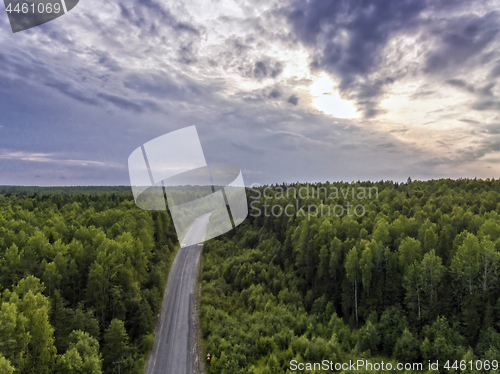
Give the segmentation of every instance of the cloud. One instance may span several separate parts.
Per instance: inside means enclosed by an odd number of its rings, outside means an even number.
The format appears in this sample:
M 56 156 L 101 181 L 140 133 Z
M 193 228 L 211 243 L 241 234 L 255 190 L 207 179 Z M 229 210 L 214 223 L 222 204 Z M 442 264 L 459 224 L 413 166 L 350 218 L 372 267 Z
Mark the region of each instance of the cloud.
M 152 0 L 137 0 L 133 7 L 127 7 L 122 4 L 119 4 L 122 17 L 129 21 L 136 26 L 140 28 L 147 26 L 148 21 L 156 20 L 160 21 L 162 25 L 168 26 L 177 33 L 187 33 L 196 36 L 200 36 L 200 31 L 193 25 L 187 22 L 180 21 L 167 9 L 159 2 Z M 154 21 L 150 25 L 150 30 L 157 27 Z M 148 12 L 146 15 L 144 11 Z
M 189 77 L 183 76 L 172 77 L 162 71 L 150 72 L 145 71 L 128 74 L 123 81 L 123 86 L 138 96 L 146 96 L 152 98 L 165 101 L 166 100 L 176 102 L 180 101 L 189 102 L 203 102 L 208 96 L 212 96 L 220 89 L 215 85 L 209 85 L 191 80 Z
M 490 97 L 494 96 L 494 93 L 492 91 L 496 84 L 496 82 L 492 82 L 490 83 L 489 83 L 480 89 L 479 92 L 482 96 Z
M 475 88 L 473 86 L 469 85 L 462 79 L 449 79 L 445 82 L 452 86 L 466 89 L 470 92 L 474 92 L 475 90 Z
M 124 166 L 116 163 L 87 160 L 79 160 L 59 158 L 58 159 L 54 153 L 41 153 L 21 151 L 16 151 L 2 150 L 0 153 L 0 159 L 5 160 L 14 160 L 39 163 L 53 163 L 61 165 L 107 168 L 123 168 Z
M 197 53 L 194 49 L 193 42 L 189 42 L 189 43 L 182 45 L 179 50 L 179 61 L 185 64 L 191 64 L 197 62 Z
M 283 64 L 278 61 L 263 60 L 255 62 L 253 72 L 253 76 L 257 79 L 271 78 L 275 78 L 281 74 L 283 70 Z
M 493 124 L 485 126 L 485 132 L 489 134 L 500 135 L 500 124 Z
M 493 11 L 481 16 L 471 13 L 451 18 L 447 20 L 439 22 L 433 27 L 431 26 L 432 32 L 437 40 L 437 48 L 427 54 L 426 70 L 433 72 L 437 72 L 448 68 L 466 65 L 470 59 L 477 58 L 480 54 L 494 39 L 500 29 L 498 12 Z
M 306 2 L 298 1 L 294 2 L 288 17 L 298 39 L 313 49 L 314 56 L 311 64 L 313 68 L 327 71 L 340 79 L 339 89 L 353 98 L 364 111 L 367 118 L 375 116 L 378 112 L 376 108 L 377 98 L 382 94 L 384 86 L 395 81 L 392 76 L 378 76 L 373 79 L 367 79 L 367 75 L 373 72 L 381 62 L 380 54 L 390 38 L 395 34 L 415 27 L 417 18 L 425 8 L 426 1 L 417 0 L 403 1 L 398 0 L 380 1 L 371 1 L 363 3 L 346 0 L 327 2 L 320 0 L 313 0 Z
M 105 51 L 95 50 L 94 52 L 97 58 L 97 62 L 109 70 L 113 72 L 118 72 L 122 70 L 122 68 L 117 60 L 112 57 L 109 53 Z
M 464 118 L 460 119 L 459 120 L 459 121 L 470 124 L 479 124 L 481 123 L 475 120 L 472 120 Z
M 107 102 L 112 104 L 118 108 L 133 111 L 137 113 L 141 113 L 146 109 L 155 110 L 159 110 L 159 106 L 150 100 L 134 101 L 128 99 L 114 94 L 102 93 L 98 93 L 97 96 Z
M 361 2 L 346 0 L 332 1 L 313 0 L 292 2 L 292 9 L 287 11 L 287 17 L 297 39 L 312 51 L 311 68 L 328 72 L 339 80 L 339 90 L 344 97 L 354 100 L 367 119 L 385 113 L 378 108 L 379 101 L 394 83 L 409 76 L 447 74 L 472 64 L 476 67 L 482 65 L 495 55 L 486 56 L 487 51 L 496 37 L 499 29 L 499 13 L 491 10 L 496 8 L 484 0 L 478 8 L 463 0 L 458 1 L 436 0 L 432 1 L 418 0 L 394 0 L 380 1 L 372 0 Z M 450 78 L 447 83 L 470 90 L 474 86 L 461 86 L 460 78 Z M 491 71 L 491 76 L 497 76 L 497 67 Z M 405 38 L 413 38 L 411 43 L 405 43 Z
M 459 162 L 476 162 L 495 150 L 499 113 L 499 91 L 494 78 L 500 76 L 498 38 L 494 32 L 496 14 L 481 2 L 435 0 L 299 1 L 206 2 L 202 0 L 168 3 L 158 0 L 118 0 L 103 4 L 96 0 L 87 0 L 75 14 L 15 36 L 1 33 L 0 74 L 1 149 L 5 149 L 0 167 L 2 181 L 40 180 L 74 182 L 127 183 L 126 161 L 130 151 L 153 138 L 196 123 L 209 162 L 234 162 L 250 176 L 247 183 L 306 180 L 373 179 L 407 177 L 408 169 L 424 178 L 444 175 L 428 165 L 448 165 L 459 173 L 463 170 Z M 326 70 L 332 79 L 331 91 L 354 103 L 365 119 L 336 120 L 313 107 L 310 86 Z M 107 169 L 98 162 L 125 166 Z M 463 158 L 456 155 L 462 151 L 474 156 Z M 465 51 L 460 51 L 460 42 L 468 38 L 464 45 Z
M 287 102 L 295 106 L 297 106 L 299 100 L 297 96 L 296 95 L 292 95 L 288 98 Z
M 472 108 L 476 110 L 481 111 L 491 110 L 500 111 L 500 100 L 481 100 L 472 105 Z
M 57 91 L 66 96 L 88 105 L 100 105 L 100 101 L 84 92 L 83 90 L 79 90 L 74 87 L 71 82 L 64 82 L 56 80 L 52 80 L 45 83 L 46 86 L 56 89 Z
M 282 95 L 281 91 L 278 89 L 276 88 L 274 89 L 270 92 L 268 97 L 274 99 L 281 97 Z
M 489 77 L 491 78 L 495 78 L 499 76 L 500 76 L 500 62 L 497 62 L 496 66 L 491 70 Z
M 356 81 L 359 76 L 365 76 L 374 70 L 380 62 L 380 53 L 392 35 L 400 31 L 414 28 L 416 19 L 425 8 L 426 2 L 421 0 L 402 1 L 398 0 L 358 2 L 347 0 L 327 2 L 320 0 L 313 0 L 308 2 L 296 1 L 292 4 L 292 9 L 288 14 L 288 18 L 298 39 L 307 45 L 312 47 L 315 52 L 312 64 L 314 68 L 325 70 L 341 78 L 341 90 L 346 90 Z M 380 91 L 380 87 L 385 81 L 366 82 L 358 87 L 359 95 L 365 97 L 377 95 Z

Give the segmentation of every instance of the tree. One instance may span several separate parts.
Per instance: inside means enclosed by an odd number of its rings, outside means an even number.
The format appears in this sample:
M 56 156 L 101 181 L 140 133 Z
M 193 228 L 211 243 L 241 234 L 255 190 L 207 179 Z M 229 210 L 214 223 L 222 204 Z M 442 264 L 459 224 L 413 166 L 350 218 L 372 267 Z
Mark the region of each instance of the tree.
M 416 261 L 421 261 L 423 253 L 422 252 L 422 247 L 420 241 L 417 240 L 411 237 L 406 237 L 401 243 L 398 249 L 399 255 L 399 262 L 403 269 L 412 264 Z
M 406 327 L 397 340 L 394 349 L 393 357 L 397 359 L 402 362 L 416 362 L 418 358 L 419 354 L 419 342 L 411 332 Z
M 445 317 L 440 317 L 431 325 L 425 326 L 423 330 L 424 341 L 421 344 L 421 350 L 424 360 L 433 360 L 437 359 L 443 362 L 456 360 L 460 360 L 465 355 L 466 351 L 463 346 L 464 340 L 455 327 L 451 328 Z
M 398 306 L 392 306 L 385 309 L 380 318 L 377 328 L 381 335 L 381 339 L 385 355 L 390 356 L 393 352 L 397 340 L 401 335 L 404 330 L 408 328 L 408 322 L 404 311 Z
M 426 254 L 420 263 L 416 261 L 411 265 L 406 268 L 404 279 L 404 285 L 407 291 L 406 298 L 410 305 L 417 305 L 418 311 L 418 319 L 422 318 L 422 309 L 429 311 L 436 310 L 437 304 L 437 300 L 439 289 L 445 270 L 444 266 L 441 263 L 441 258 L 435 255 L 435 251 L 433 250 Z
M 489 240 L 489 236 L 486 236 L 481 242 L 479 257 L 480 269 L 482 281 L 481 282 L 481 287 L 483 295 L 486 295 L 490 290 L 490 289 L 498 284 L 498 270 L 500 262 L 500 253 L 496 250 L 493 242 Z
M 98 341 L 85 332 L 78 330 L 71 333 L 69 337 L 69 346 L 67 351 L 58 359 L 57 368 L 60 374 L 101 374 L 101 362 L 102 362 Z
M 481 251 L 479 242 L 475 235 L 469 233 L 466 237 L 462 245 L 460 246 L 452 259 L 450 269 L 452 274 L 460 289 L 470 295 L 474 292 L 477 286 L 481 266 L 480 261 L 480 253 Z
M 104 334 L 104 343 L 103 350 L 104 362 L 103 362 L 106 372 L 114 372 L 115 365 L 112 363 L 123 361 L 127 358 L 130 352 L 129 339 L 123 321 L 117 319 L 113 319 Z
M 43 374 L 53 372 L 53 366 L 56 356 L 56 351 L 53 334 L 54 330 L 50 324 L 48 314 L 49 300 L 40 293 L 34 294 L 30 289 L 17 304 L 19 309 L 27 319 L 26 329 L 30 336 L 29 342 L 27 346 L 25 357 L 23 358 L 21 366 L 24 373 Z
M 403 284 L 406 290 L 406 300 L 411 309 L 416 306 L 418 313 L 418 319 L 421 320 L 421 297 L 422 299 L 421 290 L 421 281 L 419 265 L 416 260 L 414 263 L 406 267 L 405 274 L 403 280 Z
M 360 256 L 359 251 L 355 245 L 348 253 L 346 257 L 345 264 L 346 275 L 348 280 L 353 284 L 354 288 L 355 313 L 356 326 L 358 323 L 358 284 L 360 276 Z
M 0 373 L 5 374 L 13 374 L 15 370 L 15 369 L 11 364 L 9 360 L 4 357 L 0 354 Z
M 45 271 L 44 271 L 42 279 L 43 279 L 44 283 L 47 287 L 49 295 L 49 297 L 51 296 L 54 289 L 59 288 L 62 277 L 58 272 L 57 269 L 55 262 L 51 262 L 46 264 Z
M 332 239 L 330 246 L 330 251 L 329 268 L 330 276 L 335 280 L 337 279 L 338 273 L 342 265 L 341 259 L 342 253 L 341 254 L 342 248 L 342 242 L 336 237 Z
M 105 323 L 107 315 L 107 310 L 109 299 L 109 283 L 108 278 L 105 273 L 105 269 L 96 261 L 90 268 L 88 284 L 86 294 L 87 303 L 95 310 L 100 320 L 101 326 Z
M 435 255 L 435 251 L 431 250 L 430 252 L 425 254 L 423 259 L 419 267 L 419 275 L 421 279 L 421 285 L 423 293 L 427 296 L 428 305 L 434 308 L 436 306 L 439 288 L 441 282 L 444 274 L 445 270 L 440 257 Z
M 80 330 L 88 333 L 94 338 L 98 339 L 100 335 L 99 324 L 98 320 L 94 316 L 94 312 L 91 310 L 84 311 L 80 303 L 76 310 L 72 310 L 69 314 L 70 330 Z
M 436 250 L 438 246 L 438 237 L 434 230 L 434 227 L 430 226 L 425 232 L 424 237 L 424 252 L 429 252 L 432 250 Z
M 71 374 L 82 373 L 83 360 L 76 349 L 72 348 L 67 351 L 61 356 L 57 359 L 57 373 L 60 374 L 67 373 Z
M 15 302 L 3 302 L 1 306 L 0 313 L 0 353 L 11 363 L 16 366 L 19 366 L 25 354 L 26 347 L 30 340 L 30 335 L 27 329 L 28 320 L 23 314 L 19 312 L 18 308 Z
M 70 330 L 68 332 L 68 318 L 67 311 L 65 307 L 65 302 L 60 294 L 59 290 L 55 290 L 55 291 L 50 299 L 50 306 L 51 304 L 49 315 L 51 324 L 55 331 L 54 330 L 55 345 L 59 352 L 64 352 L 67 347 L 67 337 Z
M 21 254 L 16 244 L 14 242 L 5 252 L 4 258 L 0 260 L 0 284 L 3 284 L 7 287 L 18 282 L 19 278 L 18 277 L 20 272 L 21 264 Z
M 361 328 L 361 332 L 360 341 L 363 352 L 368 349 L 372 353 L 376 353 L 377 347 L 380 342 L 380 335 L 375 325 L 371 321 L 367 321 L 365 325 Z
M 359 261 L 359 268 L 360 266 L 362 276 L 361 276 L 363 288 L 369 296 L 369 293 L 374 265 L 373 259 L 376 254 L 377 249 L 378 245 L 376 241 L 372 240 L 371 242 L 367 244 L 362 252 L 361 257 Z

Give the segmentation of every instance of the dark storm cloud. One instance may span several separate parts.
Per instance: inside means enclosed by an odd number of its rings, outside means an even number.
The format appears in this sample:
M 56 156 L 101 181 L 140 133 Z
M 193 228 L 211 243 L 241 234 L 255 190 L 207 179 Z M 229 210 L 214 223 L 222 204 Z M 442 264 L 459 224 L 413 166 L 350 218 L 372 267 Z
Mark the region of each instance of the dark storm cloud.
M 490 74 L 490 78 L 495 78 L 499 76 L 500 76 L 500 62 L 497 62 L 497 65 L 491 70 Z
M 474 124 L 479 124 L 480 122 L 475 120 L 471 120 L 466 118 L 463 118 L 458 120 L 465 123 Z
M 472 108 L 479 111 L 493 110 L 497 111 L 500 110 L 500 100 L 481 100 L 472 105 Z
M 475 147 L 471 146 L 467 146 L 460 150 L 457 156 L 453 157 L 445 157 L 435 158 L 430 161 L 437 165 L 451 165 L 460 166 L 464 164 L 477 161 L 488 155 L 488 154 L 500 151 L 500 136 L 490 133 L 494 135 L 492 135 L 488 138 L 482 141 Z
M 448 84 L 455 87 L 464 89 L 468 91 L 469 92 L 475 92 L 475 87 L 469 84 L 462 79 L 450 79 L 446 80 L 447 85 Z
M 493 92 L 492 91 L 496 84 L 496 82 L 492 82 L 488 84 L 480 89 L 479 88 L 479 93 L 483 96 L 489 97 L 494 96 Z
M 367 118 L 381 113 L 377 108 L 378 102 L 388 86 L 409 73 L 407 66 L 399 70 L 385 66 L 385 70 L 380 70 L 385 58 L 380 54 L 391 38 L 397 34 L 422 32 L 422 42 L 426 49 L 433 48 L 427 52 L 423 68 L 427 74 L 433 74 L 464 65 L 483 52 L 496 36 L 499 28 L 499 13 L 494 11 L 481 16 L 467 11 L 471 4 L 462 0 L 458 1 L 438 0 L 389 0 L 383 1 L 373 0 L 355 1 L 349 0 L 327 1 L 322 0 L 300 1 L 296 0 L 287 16 L 297 39 L 313 49 L 312 68 L 324 70 L 340 78 L 340 92 L 356 102 Z M 472 86 L 462 86 L 458 78 L 447 82 L 470 90 Z M 500 75 L 500 66 L 491 71 L 492 76 Z M 457 16 L 451 11 L 461 9 Z M 486 63 L 487 58 L 475 64 Z
M 499 23 L 499 16 L 498 12 L 494 11 L 483 16 L 479 16 L 473 13 L 467 14 L 441 22 L 433 28 L 433 32 L 439 41 L 439 46 L 436 50 L 429 53 L 427 57 L 426 69 L 431 72 L 438 72 L 450 67 L 454 67 L 463 65 L 470 59 L 479 55 L 491 42 L 497 35 L 500 28 Z
M 93 95 L 89 94 L 88 89 L 78 87 L 73 81 L 69 80 L 65 81 L 56 74 L 49 65 L 40 60 L 33 57 L 27 57 L 19 55 L 15 56 L 0 53 L 0 61 L 4 62 L 3 66 L 6 68 L 2 73 L 8 77 L 20 79 L 29 83 L 40 83 L 45 86 L 53 89 L 65 96 L 85 104 L 95 106 L 101 104 Z
M 191 64 L 197 62 L 197 53 L 195 50 L 192 42 L 190 42 L 190 43 L 182 45 L 179 50 L 179 61 L 185 64 Z
M 57 22 L 50 22 L 45 24 L 41 27 L 37 28 L 37 31 L 45 35 L 50 38 L 51 42 L 56 42 L 61 44 L 68 48 L 73 48 L 79 41 L 70 38 L 64 30 L 60 28 Z
M 200 31 L 195 26 L 185 22 L 178 21 L 176 17 L 167 9 L 158 2 L 153 0 L 138 0 L 136 4 L 131 8 L 127 7 L 122 4 L 119 4 L 122 17 L 126 19 L 138 27 L 143 27 L 147 25 L 147 23 L 153 19 L 157 19 L 161 20 L 161 26 L 166 25 L 173 29 L 175 32 L 186 33 L 196 36 L 200 36 Z M 157 25 L 153 23 L 153 30 Z M 146 10 L 147 14 L 143 11 Z
M 169 99 L 175 101 L 183 101 L 196 99 L 204 95 L 208 95 L 210 91 L 200 84 L 196 84 L 186 79 L 180 82 L 175 81 L 164 73 L 141 73 L 143 74 L 135 73 L 127 76 L 124 80 L 124 87 L 149 96 L 160 99 Z M 213 87 L 212 92 L 216 89 Z
M 500 135 L 500 124 L 491 124 L 493 125 L 489 125 L 485 126 L 485 130 L 484 131 L 489 134 L 498 135 Z
M 325 70 L 340 77 L 340 90 L 355 99 L 363 110 L 366 117 L 372 117 L 380 112 L 376 109 L 377 99 L 381 94 L 384 86 L 393 82 L 393 77 L 380 77 L 373 81 L 357 79 L 374 71 L 380 62 L 380 52 L 392 35 L 399 31 L 415 27 L 417 18 L 426 6 L 426 2 L 421 0 L 359 1 L 344 0 L 334 1 L 313 0 L 308 2 L 296 1 L 288 17 L 299 40 L 315 49 L 315 55 L 311 67 Z
M 117 107 L 121 109 L 129 110 L 137 113 L 141 113 L 146 109 L 158 110 L 158 106 L 154 102 L 150 101 L 134 101 L 117 95 L 105 93 L 98 93 L 97 96 L 107 102 L 112 104 Z
M 41 78 L 49 79 L 54 75 L 50 66 L 38 58 L 30 54 L 23 54 L 16 50 L 8 51 L 4 52 L 0 50 L 0 61 L 2 61 L 2 69 L 0 74 L 17 76 L 23 79 L 30 80 L 32 79 L 37 80 Z
M 378 147 L 381 148 L 391 151 L 396 148 L 397 148 L 397 145 L 393 143 L 384 143 L 382 144 L 378 144 Z
M 89 95 L 85 92 L 74 87 L 71 83 L 54 80 L 46 82 L 46 86 L 50 87 L 55 89 L 62 94 L 73 99 L 85 104 L 92 105 L 99 105 L 100 101 Z
M 78 88 L 70 82 L 65 82 L 56 80 L 52 80 L 45 83 L 46 86 L 53 88 L 65 96 L 78 101 L 81 103 L 94 106 L 101 106 L 105 102 L 111 104 L 120 109 L 129 110 L 137 113 L 141 113 L 147 110 L 152 111 L 161 111 L 161 108 L 154 102 L 150 100 L 131 100 L 115 94 L 111 94 L 103 92 L 99 92 L 90 94 L 85 88 Z
M 274 89 L 269 93 L 268 97 L 274 99 L 281 97 L 282 95 L 281 91 L 278 89 Z
M 159 98 L 179 98 L 185 95 L 184 89 L 179 85 L 165 75 L 163 74 L 132 74 L 125 78 L 124 85 L 127 88 L 132 89 L 141 93 L 145 93 L 151 96 Z
M 275 78 L 281 74 L 283 70 L 283 65 L 281 62 L 277 61 L 262 60 L 255 62 L 253 72 L 253 76 L 258 80 L 266 78 Z
M 295 106 L 297 106 L 299 100 L 297 96 L 296 95 L 292 95 L 288 98 L 287 102 Z
M 344 87 L 350 84 L 356 76 L 368 73 L 375 67 L 381 49 L 392 34 L 400 30 L 414 26 L 414 22 L 417 17 L 425 8 L 426 2 L 421 0 L 359 1 L 344 0 L 336 1 L 313 0 L 308 2 L 296 1 L 289 15 L 289 19 L 298 38 L 307 44 L 318 47 L 318 53 L 314 62 L 315 66 L 326 69 L 340 76 Z M 342 33 L 347 33 L 347 38 L 343 37 Z
M 104 51 L 100 51 L 96 50 L 94 52 L 97 58 L 97 62 L 108 69 L 113 72 L 117 72 L 122 70 L 121 66 L 120 65 L 117 60 L 112 57 L 108 52 Z
M 280 75 L 283 71 L 283 66 L 281 62 L 277 62 L 273 65 L 275 66 L 271 68 L 270 72 L 270 76 L 271 78 L 275 78 Z
M 256 148 L 250 145 L 243 142 L 237 142 L 233 141 L 230 143 L 232 147 L 236 149 L 238 152 L 243 151 L 252 155 L 260 155 L 267 152 L 266 151 L 266 150 L 262 148 Z
M 94 87 L 90 87 L 73 79 L 67 78 L 63 71 L 39 58 L 35 57 L 30 53 L 13 55 L 8 53 L 0 53 L 0 60 L 6 68 L 0 74 L 4 74 L 8 76 L 14 77 L 35 85 L 40 84 L 56 91 L 60 94 L 84 104 L 92 106 L 101 106 L 106 102 L 120 109 L 130 110 L 138 113 L 146 110 L 155 111 L 159 111 L 157 104 L 149 100 L 138 100 L 134 101 L 121 97 L 121 93 L 110 94 L 102 92 Z M 109 53 L 100 51 L 93 50 L 92 52 L 96 57 L 101 65 L 115 73 L 121 70 L 117 61 L 111 57 Z
M 265 63 L 261 61 L 259 61 L 255 63 L 254 73 L 254 77 L 258 79 L 264 78 L 267 77 L 267 67 Z
M 105 102 L 111 104 L 120 109 L 130 110 L 137 113 L 147 110 L 154 111 L 161 111 L 156 103 L 150 100 L 131 100 L 123 97 L 118 94 L 112 94 L 96 91 L 87 87 L 78 86 L 73 80 L 63 80 L 50 70 L 40 67 L 45 73 L 43 80 L 40 83 L 55 90 L 66 97 L 70 98 L 84 104 L 95 106 L 101 106 Z M 27 67 L 23 67 L 19 64 L 16 68 L 17 71 L 25 71 L 24 75 L 32 75 L 40 69 L 35 66 Z

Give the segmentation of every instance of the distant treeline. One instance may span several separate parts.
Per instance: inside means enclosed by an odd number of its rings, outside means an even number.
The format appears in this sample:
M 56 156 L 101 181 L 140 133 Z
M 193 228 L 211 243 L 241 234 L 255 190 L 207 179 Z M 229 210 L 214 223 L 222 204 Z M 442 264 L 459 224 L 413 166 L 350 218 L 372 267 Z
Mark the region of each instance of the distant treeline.
M 483 373 L 475 360 L 500 360 L 500 180 L 444 180 L 416 181 L 400 184 L 387 181 L 375 182 L 299 184 L 266 186 L 260 188 L 261 195 L 249 190 L 249 203 L 258 201 L 257 206 L 316 206 L 340 204 L 362 204 L 366 210 L 363 215 L 306 215 L 298 211 L 290 216 L 282 214 L 252 214 L 240 226 L 223 236 L 205 243 L 203 255 L 202 298 L 202 328 L 206 350 L 213 355 L 208 373 L 229 374 L 250 374 L 291 373 L 290 362 L 320 362 L 325 359 L 337 363 L 364 358 L 374 362 L 390 362 L 396 367 L 397 362 L 423 362 L 426 371 L 428 360 L 439 360 L 441 372 Z M 330 197 L 317 192 L 334 188 L 376 187 L 379 195 L 368 199 L 359 199 L 351 194 Z M 282 193 L 289 187 L 309 189 L 300 195 Z M 467 362 L 467 370 L 460 369 L 460 360 Z M 450 369 L 443 369 L 448 359 Z
M 162 300 L 171 261 L 178 243 L 169 214 L 138 209 L 135 205 L 129 187 L 49 187 L 0 187 L 0 306 L 0 373 L 49 374 L 143 373 L 145 358 L 155 340 L 153 332 Z
M 132 194 L 131 186 L 73 186 L 69 187 L 65 186 L 45 187 L 29 186 L 0 186 L 0 195 L 5 195 L 21 197 L 25 196 L 48 195 L 61 195 L 59 194 L 68 195 L 89 194 L 112 193 L 118 194 L 127 193 Z

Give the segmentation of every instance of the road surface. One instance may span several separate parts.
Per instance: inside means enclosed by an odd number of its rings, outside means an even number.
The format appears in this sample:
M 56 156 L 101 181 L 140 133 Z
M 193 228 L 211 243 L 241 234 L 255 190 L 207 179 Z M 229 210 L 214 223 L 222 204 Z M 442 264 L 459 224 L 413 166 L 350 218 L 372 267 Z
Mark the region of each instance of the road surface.
M 155 333 L 155 342 L 146 364 L 146 374 L 191 374 L 196 373 L 195 361 L 197 360 L 196 345 L 195 318 L 197 318 L 194 308 L 195 286 L 198 274 L 198 267 L 202 246 L 197 244 L 187 246 L 181 245 L 171 267 L 157 327 Z M 210 214 L 206 214 L 195 221 L 186 235 L 184 242 L 189 243 L 203 243 Z

